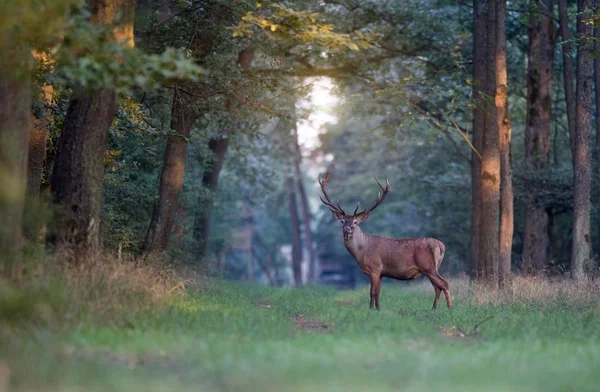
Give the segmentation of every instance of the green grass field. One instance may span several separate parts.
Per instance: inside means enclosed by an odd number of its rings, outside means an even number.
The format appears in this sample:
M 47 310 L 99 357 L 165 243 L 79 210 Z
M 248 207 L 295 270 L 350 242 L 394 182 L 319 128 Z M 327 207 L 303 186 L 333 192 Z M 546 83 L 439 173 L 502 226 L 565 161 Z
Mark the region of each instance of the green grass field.
M 448 310 L 443 302 L 437 311 L 430 311 L 434 292 L 429 286 L 398 284 L 386 280 L 382 290 L 382 312 L 368 311 L 368 287 L 350 292 L 311 287 L 298 290 L 275 289 L 237 284 L 212 282 L 203 288 L 188 288 L 188 295 L 174 298 L 159 311 L 137 313 L 112 327 L 100 321 L 82 321 L 60 332 L 25 324 L 16 343 L 5 343 L 1 352 L 10 368 L 11 390 L 18 391 L 284 391 L 437 391 L 598 391 L 600 387 L 600 312 L 594 301 L 578 301 L 558 295 L 548 300 L 508 301 L 502 305 L 477 305 L 466 289 L 455 290 L 455 307 Z M 474 326 L 487 318 L 474 333 Z

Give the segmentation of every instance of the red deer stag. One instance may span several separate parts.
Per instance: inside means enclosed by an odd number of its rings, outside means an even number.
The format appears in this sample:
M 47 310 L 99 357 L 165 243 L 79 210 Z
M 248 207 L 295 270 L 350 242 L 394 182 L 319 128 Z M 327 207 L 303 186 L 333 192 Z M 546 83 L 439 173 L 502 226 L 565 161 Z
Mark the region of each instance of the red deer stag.
M 323 203 L 328 206 L 334 218 L 342 223 L 345 247 L 354 258 L 363 272 L 369 276 L 371 281 L 370 294 L 370 308 L 372 309 L 375 302 L 377 310 L 380 310 L 379 297 L 381 285 L 381 278 L 386 277 L 401 280 L 410 280 L 426 274 L 436 291 L 432 309 L 436 309 L 441 292 L 443 291 L 449 308 L 453 305 L 447 281 L 439 275 L 438 270 L 442 262 L 445 250 L 444 244 L 439 240 L 432 238 L 393 239 L 387 237 L 364 234 L 358 225 L 367 219 L 370 213 L 381 204 L 390 190 L 390 185 L 387 179 L 385 189 L 375 176 L 376 181 L 383 192 L 378 194 L 377 201 L 373 207 L 358 212 L 360 202 L 357 206 L 353 214 L 349 215 L 342 210 L 338 199 L 336 205 L 332 202 L 325 189 L 330 177 L 327 172 L 323 179 L 318 179 L 323 195 L 319 197 Z

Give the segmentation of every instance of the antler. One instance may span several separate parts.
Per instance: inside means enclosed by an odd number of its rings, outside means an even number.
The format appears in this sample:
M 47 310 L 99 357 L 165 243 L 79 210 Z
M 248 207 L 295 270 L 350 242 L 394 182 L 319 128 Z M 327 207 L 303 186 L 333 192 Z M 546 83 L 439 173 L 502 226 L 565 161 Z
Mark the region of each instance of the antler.
M 329 172 L 325 174 L 322 180 L 319 174 L 318 182 L 321 188 L 322 193 L 326 200 L 325 201 L 321 195 L 319 195 L 320 199 L 323 203 L 329 207 L 330 211 L 341 214 L 346 215 L 346 214 L 340 205 L 339 200 L 337 200 L 337 206 L 333 204 L 326 191 L 325 187 L 328 182 L 330 178 Z
M 385 189 L 376 176 L 375 177 L 375 178 L 379 186 L 383 192 L 383 194 L 379 191 L 377 201 L 373 207 L 366 209 L 361 212 L 360 211 L 357 215 L 356 211 L 358 210 L 358 204 L 356 209 L 354 215 L 356 216 L 364 214 L 368 214 L 381 204 L 391 189 L 389 182 L 389 181 L 386 177 L 386 185 Z

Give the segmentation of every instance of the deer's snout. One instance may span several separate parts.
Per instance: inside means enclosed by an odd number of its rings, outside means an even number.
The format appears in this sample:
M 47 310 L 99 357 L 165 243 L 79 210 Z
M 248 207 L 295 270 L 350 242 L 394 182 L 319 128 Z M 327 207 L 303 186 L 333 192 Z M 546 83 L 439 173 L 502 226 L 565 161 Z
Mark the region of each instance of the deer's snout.
M 344 226 L 343 228 L 343 232 L 346 233 L 352 233 L 352 227 L 350 226 Z

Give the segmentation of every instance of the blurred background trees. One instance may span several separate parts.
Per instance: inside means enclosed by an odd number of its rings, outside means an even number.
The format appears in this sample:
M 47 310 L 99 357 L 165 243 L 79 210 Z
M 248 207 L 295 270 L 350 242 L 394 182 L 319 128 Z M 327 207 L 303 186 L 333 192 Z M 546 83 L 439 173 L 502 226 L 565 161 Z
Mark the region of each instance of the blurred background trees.
M 208 275 L 289 286 L 335 279 L 351 283 L 362 276 L 344 248 L 339 226 L 317 199 L 317 174 L 330 171 L 332 191 L 345 206 L 372 202 L 378 191 L 373 175 L 389 178 L 393 191 L 374 216 L 362 225 L 364 232 L 395 237 L 435 236 L 447 245 L 443 273 L 466 274 L 498 285 L 513 272 L 558 274 L 570 271 L 577 279 L 597 269 L 593 254 L 600 252 L 596 149 L 591 138 L 596 115 L 593 103 L 593 24 L 597 18 L 590 2 L 546 1 L 535 3 L 479 0 L 469 3 L 440 0 L 411 0 L 407 2 L 347 1 L 303 1 L 137 0 L 37 2 L 4 3 L 0 20 L 3 56 L 0 80 L 0 148 L 2 249 L 19 249 L 23 238 L 85 260 L 100 251 L 132 253 L 144 260 L 159 255 Z

